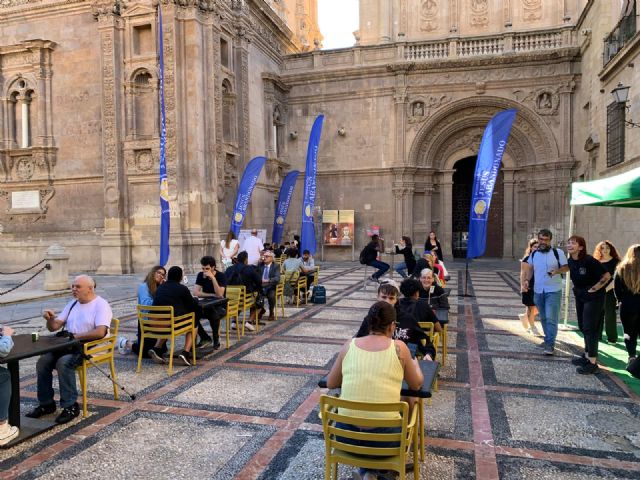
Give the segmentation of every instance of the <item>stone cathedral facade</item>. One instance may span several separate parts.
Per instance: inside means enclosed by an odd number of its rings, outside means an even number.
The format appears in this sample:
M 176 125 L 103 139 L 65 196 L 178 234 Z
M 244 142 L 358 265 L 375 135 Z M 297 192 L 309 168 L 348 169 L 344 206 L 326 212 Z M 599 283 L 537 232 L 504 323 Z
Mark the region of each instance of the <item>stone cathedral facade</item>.
M 560 240 L 568 234 L 570 182 L 618 174 L 640 164 L 638 133 L 623 122 L 640 118 L 637 69 L 638 37 L 626 27 L 624 41 L 610 37 L 635 8 L 635 1 L 550 0 L 360 0 L 360 18 L 353 48 L 321 51 L 322 37 L 317 24 L 317 0 L 161 0 L 163 14 L 168 167 L 171 204 L 171 263 L 190 266 L 212 251 L 226 232 L 240 174 L 251 157 L 262 154 L 269 159 L 255 191 L 245 225 L 271 229 L 275 201 L 282 178 L 293 168 L 304 170 L 308 134 L 316 114 L 326 114 L 318 165 L 318 206 L 323 209 L 354 209 L 356 249 L 365 244 L 367 226 L 379 225 L 388 241 L 409 234 L 419 246 L 430 230 L 437 230 L 447 257 L 464 255 L 472 175 L 483 129 L 490 117 L 503 108 L 519 109 L 491 205 L 487 256 L 518 258 L 529 236 L 541 227 L 551 228 Z M 52 242 L 68 247 L 74 268 L 108 273 L 141 272 L 157 261 L 159 220 L 157 168 L 159 164 L 157 0 L 2 0 L 0 10 L 0 264 L 20 266 L 34 263 Z M 623 248 L 638 238 L 640 218 L 634 210 L 578 209 L 574 230 L 586 236 L 590 244 L 609 236 Z M 610 91 L 620 82 L 631 86 L 629 108 L 613 108 Z M 287 233 L 299 232 L 301 185 L 296 189 L 286 226 Z M 350 251 L 325 251 L 326 258 L 350 258 Z

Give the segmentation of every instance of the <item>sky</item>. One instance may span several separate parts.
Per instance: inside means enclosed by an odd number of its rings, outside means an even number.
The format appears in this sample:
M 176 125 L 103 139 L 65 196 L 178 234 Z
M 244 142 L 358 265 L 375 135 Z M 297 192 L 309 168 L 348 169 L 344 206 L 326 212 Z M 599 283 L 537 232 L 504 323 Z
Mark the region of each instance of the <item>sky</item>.
M 359 0 L 318 0 L 318 12 L 320 29 L 324 37 L 323 44 L 323 49 L 346 48 L 354 45 L 355 40 L 352 32 L 356 31 L 359 27 L 358 6 Z

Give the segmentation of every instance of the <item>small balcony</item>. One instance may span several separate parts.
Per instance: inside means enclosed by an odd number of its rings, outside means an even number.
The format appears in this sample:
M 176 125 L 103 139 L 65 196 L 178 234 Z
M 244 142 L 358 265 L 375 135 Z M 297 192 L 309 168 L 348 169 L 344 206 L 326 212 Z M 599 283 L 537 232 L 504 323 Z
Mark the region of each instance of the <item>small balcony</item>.
M 605 66 L 625 47 L 636 34 L 636 10 L 637 12 L 636 2 L 634 1 L 630 11 L 625 14 L 620 20 L 616 26 L 604 40 L 603 57 L 603 66 Z

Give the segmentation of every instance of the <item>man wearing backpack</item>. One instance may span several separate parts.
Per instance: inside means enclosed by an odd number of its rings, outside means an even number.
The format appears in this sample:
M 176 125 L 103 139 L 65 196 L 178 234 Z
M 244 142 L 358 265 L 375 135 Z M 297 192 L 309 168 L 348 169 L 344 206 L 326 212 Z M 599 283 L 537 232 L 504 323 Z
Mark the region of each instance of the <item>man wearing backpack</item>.
M 537 234 L 539 245 L 537 251 L 532 252 L 527 261 L 533 268 L 528 278 L 523 281 L 522 291 L 526 292 L 529 288 L 529 281 L 534 275 L 534 302 L 539 311 L 539 317 L 544 333 L 544 342 L 540 345 L 543 349 L 543 354 L 553 356 L 560 312 L 562 291 L 562 279 L 559 271 L 562 267 L 567 265 L 567 260 L 563 250 L 551 247 L 552 232 L 547 229 L 541 229 Z
M 361 252 L 359 259 L 360 263 L 374 268 L 378 270 L 374 274 L 370 276 L 368 280 L 374 282 L 379 282 L 379 278 L 391 267 L 387 263 L 377 260 L 377 255 L 382 249 L 380 245 L 380 240 L 378 235 L 373 235 L 370 242 L 364 248 Z

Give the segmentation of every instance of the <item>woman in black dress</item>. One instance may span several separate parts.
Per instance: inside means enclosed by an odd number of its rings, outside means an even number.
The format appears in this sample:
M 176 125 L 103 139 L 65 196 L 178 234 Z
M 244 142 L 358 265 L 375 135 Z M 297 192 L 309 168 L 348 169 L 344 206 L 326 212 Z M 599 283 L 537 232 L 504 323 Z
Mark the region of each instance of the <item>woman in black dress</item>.
M 604 307 L 600 317 L 600 339 L 602 339 L 603 329 L 606 333 L 606 341 L 613 343 L 617 343 L 617 329 L 616 298 L 613 290 L 614 286 L 612 279 L 605 287 L 605 294 Z M 606 240 L 598 243 L 593 253 L 593 257 L 600 262 L 609 274 L 613 277 L 616 268 L 620 261 L 620 257 L 614 245 L 610 241 Z
M 519 318 L 524 328 L 530 333 L 539 337 L 540 333 L 535 324 L 535 318 L 538 312 L 533 299 L 533 285 L 534 277 L 528 273 L 532 268 L 532 266 L 528 264 L 528 258 L 533 251 L 537 250 L 538 244 L 537 238 L 533 238 L 529 240 L 523 257 L 520 261 L 520 266 L 521 284 L 523 284 L 525 279 L 531 277 L 528 290 L 521 292 L 522 302 L 526 307 L 525 313 L 519 314 Z
M 431 231 L 426 241 L 424 250 L 433 252 L 437 257 L 440 261 L 443 261 L 443 255 L 441 246 L 439 240 L 438 240 L 435 232 Z

